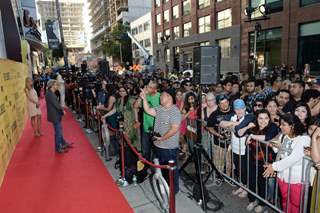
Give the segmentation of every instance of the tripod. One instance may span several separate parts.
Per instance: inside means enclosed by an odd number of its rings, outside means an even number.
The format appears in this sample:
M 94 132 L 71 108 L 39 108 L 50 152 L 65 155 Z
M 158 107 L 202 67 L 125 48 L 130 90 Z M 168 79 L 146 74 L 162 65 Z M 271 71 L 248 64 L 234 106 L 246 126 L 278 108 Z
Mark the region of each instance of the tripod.
M 192 180 L 196 187 L 196 184 L 199 184 L 200 188 L 201 195 L 202 201 L 202 208 L 205 213 L 206 211 L 207 200 L 205 194 L 205 185 L 212 173 L 215 172 L 218 177 L 222 179 L 223 179 L 222 176 L 216 167 L 201 143 L 202 133 L 202 121 L 199 119 L 197 121 L 197 142 L 193 147 L 193 153 L 189 156 L 187 160 L 182 166 L 179 171 L 179 173 L 184 172 L 188 178 Z M 202 162 L 203 157 L 210 165 L 210 170 L 206 177 L 205 177 L 203 181 L 203 178 L 201 174 Z M 185 170 L 186 167 L 193 162 L 194 162 L 196 173 L 196 179 L 195 179 L 188 174 Z M 199 101 L 201 104 L 202 87 L 200 84 L 198 94 Z M 201 117 L 202 110 L 200 109 L 198 113 L 199 118 L 202 118 Z

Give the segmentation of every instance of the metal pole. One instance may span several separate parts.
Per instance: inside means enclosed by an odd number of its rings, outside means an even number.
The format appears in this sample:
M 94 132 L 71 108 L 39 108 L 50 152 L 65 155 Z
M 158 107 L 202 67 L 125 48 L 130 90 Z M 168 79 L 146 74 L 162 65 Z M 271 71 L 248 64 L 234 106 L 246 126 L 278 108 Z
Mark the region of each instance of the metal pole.
M 122 180 L 125 180 L 125 163 L 124 142 L 122 124 L 119 125 L 121 125 L 119 129 L 120 136 L 121 146 L 121 176 Z
M 122 46 L 121 41 L 119 41 L 120 47 L 120 60 L 121 66 L 123 62 L 122 55 Z
M 62 24 L 60 9 L 60 7 L 59 0 L 55 0 L 56 6 L 57 15 L 58 19 L 60 35 L 61 39 L 62 49 L 63 47 L 64 62 L 66 71 L 70 71 L 68 69 L 68 56 L 67 49 L 65 43 L 63 31 Z
M 252 73 L 254 78 L 255 77 L 256 61 L 256 57 L 257 41 L 257 36 L 258 32 L 256 28 L 255 27 L 254 36 L 254 46 L 253 61 L 253 68 Z
M 170 189 L 169 198 L 169 213 L 174 213 L 176 212 L 175 203 L 175 191 L 174 180 L 176 165 L 175 167 L 175 162 L 174 160 L 170 160 L 169 163 L 170 170 L 169 171 L 169 185 Z

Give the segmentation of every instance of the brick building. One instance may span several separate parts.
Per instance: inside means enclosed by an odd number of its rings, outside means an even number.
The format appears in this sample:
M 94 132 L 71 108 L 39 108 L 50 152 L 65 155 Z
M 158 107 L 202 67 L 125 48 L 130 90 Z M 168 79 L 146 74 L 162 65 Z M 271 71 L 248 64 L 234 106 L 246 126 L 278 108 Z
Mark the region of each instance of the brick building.
M 262 15 L 259 11 L 259 6 L 266 3 L 269 11 L 268 15 L 269 19 L 265 20 L 246 22 L 248 19 L 242 11 L 241 15 L 242 24 L 241 35 L 241 49 L 240 72 L 251 72 L 253 68 L 252 64 L 253 60 L 254 32 L 254 27 L 256 23 L 260 23 L 262 30 L 257 39 L 257 70 L 263 66 L 271 67 L 284 63 L 290 66 L 295 66 L 300 71 L 305 63 L 311 64 L 311 73 L 319 75 L 320 71 L 320 0 L 242 0 L 241 6 L 243 11 L 246 7 L 250 6 L 256 10 L 252 12 L 252 18 L 261 18 Z
M 182 70 L 192 69 L 192 52 L 193 48 L 200 45 L 219 44 L 222 48 L 221 73 L 232 72 L 238 72 L 240 68 L 240 62 L 239 58 L 240 54 L 240 38 L 241 12 L 240 7 L 241 1 L 237 0 L 153 0 L 152 15 L 154 51 L 155 59 L 158 68 L 165 70 Z

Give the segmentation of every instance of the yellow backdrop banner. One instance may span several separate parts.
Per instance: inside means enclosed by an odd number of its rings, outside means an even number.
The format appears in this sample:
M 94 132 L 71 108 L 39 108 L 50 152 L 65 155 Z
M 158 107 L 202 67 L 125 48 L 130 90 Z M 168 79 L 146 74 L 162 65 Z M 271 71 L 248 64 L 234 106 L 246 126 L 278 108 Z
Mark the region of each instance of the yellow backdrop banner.
M 25 83 L 25 79 L 28 75 L 28 66 L 25 64 L 16 62 L 9 60 L 4 59 L 0 59 L 0 185 L 1 185 L 5 172 L 14 150 L 16 145 L 21 137 L 25 124 L 27 116 L 26 107 L 26 98 L 24 92 Z

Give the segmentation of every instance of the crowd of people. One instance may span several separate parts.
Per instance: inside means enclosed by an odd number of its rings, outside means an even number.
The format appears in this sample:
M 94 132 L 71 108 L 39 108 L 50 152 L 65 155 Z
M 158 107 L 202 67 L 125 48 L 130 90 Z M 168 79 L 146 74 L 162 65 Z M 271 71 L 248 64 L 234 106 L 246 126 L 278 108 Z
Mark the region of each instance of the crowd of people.
M 274 203 L 275 191 L 275 184 L 278 184 L 283 209 L 289 209 L 289 212 L 299 212 L 300 204 L 300 193 L 302 193 L 303 160 L 305 156 L 311 157 L 316 168 L 320 170 L 320 79 L 310 83 L 303 75 L 295 74 L 288 76 L 281 72 L 259 79 L 251 78 L 241 81 L 237 76 L 228 76 L 215 85 L 205 85 L 201 87 L 193 82 L 191 76 L 167 76 L 163 72 L 123 75 L 115 75 L 111 77 L 100 76 L 101 87 L 97 88 L 91 88 L 92 95 L 90 99 L 102 115 L 101 120 L 113 129 L 117 129 L 121 126 L 135 148 L 142 153 L 143 157 L 150 161 L 155 157 L 159 158 L 161 164 L 166 164 L 168 160 L 183 161 L 193 152 L 193 145 L 199 141 L 197 133 L 197 125 L 202 124 L 202 143 L 206 150 L 213 149 L 213 161 L 219 170 L 231 176 L 243 185 L 231 193 L 242 198 L 248 197 L 249 203 L 247 207 L 249 211 L 261 212 L 265 211 L 265 204 L 243 189 L 246 187 L 270 203 Z M 67 105 L 72 105 L 72 93 L 76 85 L 65 78 L 66 86 Z M 114 156 L 119 156 L 119 145 L 115 133 L 110 131 L 111 144 Z M 178 179 L 179 175 L 177 170 L 175 182 L 175 190 L 179 191 Z M 310 198 L 310 212 L 314 207 L 315 201 Z M 213 135 L 213 144 L 210 144 L 207 135 Z M 312 182 L 315 190 L 320 183 Z M 35 134 L 40 134 L 40 130 L 35 129 Z M 289 186 L 292 193 L 286 193 Z M 28 97 L 34 96 L 33 92 Z

